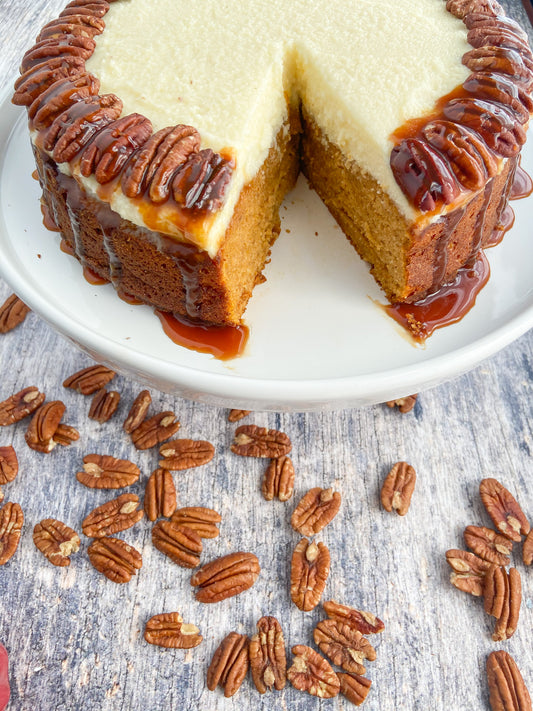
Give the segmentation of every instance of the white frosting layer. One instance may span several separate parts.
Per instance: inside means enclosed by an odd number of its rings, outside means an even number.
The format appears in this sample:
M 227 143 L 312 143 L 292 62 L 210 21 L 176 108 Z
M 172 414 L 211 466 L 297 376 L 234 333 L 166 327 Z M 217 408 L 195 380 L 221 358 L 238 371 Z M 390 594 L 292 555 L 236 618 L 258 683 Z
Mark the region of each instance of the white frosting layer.
M 228 147 L 236 157 L 236 169 L 226 206 L 209 226 L 191 237 L 213 256 L 217 251 L 242 187 L 255 176 L 287 115 L 287 98 L 298 96 L 332 143 L 377 179 L 408 218 L 415 213 L 396 183 L 389 166 L 392 132 L 407 120 L 430 112 L 439 98 L 463 82 L 469 73 L 460 60 L 469 47 L 463 23 L 446 11 L 444 0 L 239 0 L 122 0 L 112 3 L 105 19 L 106 27 L 86 68 L 101 79 L 101 93 L 116 93 L 124 102 L 124 114 L 138 111 L 151 119 L 155 130 L 180 123 L 195 125 L 202 137 L 202 146 L 220 150 Z M 124 217 L 143 226 L 143 218 L 132 203 L 117 195 L 110 203 Z M 169 221 L 168 232 L 179 234 Z

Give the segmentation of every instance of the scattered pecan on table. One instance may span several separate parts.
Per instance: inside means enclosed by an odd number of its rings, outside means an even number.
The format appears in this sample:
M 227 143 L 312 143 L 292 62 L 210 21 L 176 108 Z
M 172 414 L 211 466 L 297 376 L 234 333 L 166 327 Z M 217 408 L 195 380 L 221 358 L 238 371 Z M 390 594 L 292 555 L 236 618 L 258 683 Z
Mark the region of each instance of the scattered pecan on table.
M 487 659 L 486 668 L 490 702 L 492 711 L 532 711 L 531 698 L 522 676 L 513 658 L 506 651 L 500 650 L 490 653 Z
M 295 473 L 294 467 L 291 459 L 287 456 L 283 456 L 271 460 L 265 471 L 261 488 L 263 497 L 268 501 L 272 500 L 276 497 L 281 501 L 285 502 L 292 497 L 294 487 Z
M 295 688 L 321 698 L 333 698 L 339 693 L 340 687 L 339 679 L 329 663 L 320 655 L 308 646 L 302 645 L 296 645 L 291 649 L 294 656 L 293 664 L 287 671 L 287 678 Z
M 404 516 L 408 511 L 416 481 L 416 474 L 414 468 L 406 462 L 397 462 L 392 468 L 383 482 L 381 490 L 381 502 L 386 511 L 391 512 L 394 508 L 400 516 Z
M 142 566 L 142 556 L 135 548 L 127 543 L 123 540 L 108 536 L 94 539 L 88 547 L 88 553 L 90 561 L 94 568 L 104 575 L 113 582 L 122 584 L 130 581 L 132 577 Z
M 185 526 L 193 530 L 202 538 L 210 539 L 215 538 L 219 535 L 218 523 L 221 521 L 221 515 L 212 509 L 203 507 L 182 507 L 174 512 L 171 518 L 173 522 L 179 525 Z
M 48 518 L 35 525 L 33 532 L 33 540 L 35 545 L 40 551 L 53 565 L 61 567 L 69 566 L 71 561 L 69 556 L 79 550 L 80 544 L 80 539 L 77 533 L 71 528 L 62 522 L 52 518 Z
M 11 396 L 0 403 L 0 426 L 8 426 L 20 421 L 37 410 L 43 403 L 45 399 L 45 394 L 40 392 L 38 388 L 34 386 L 29 386 Z
M 224 638 L 215 652 L 207 672 L 207 688 L 213 692 L 219 685 L 223 688 L 225 697 L 231 697 L 238 691 L 247 673 L 249 666 L 249 641 L 247 636 L 232 631 Z
M 14 329 L 23 322 L 30 311 L 29 307 L 18 297 L 12 293 L 0 307 L 0 334 L 6 334 Z
M 171 472 L 160 468 L 152 472 L 146 484 L 144 502 L 144 509 L 148 520 L 154 521 L 160 517 L 170 518 L 175 511 L 177 503 L 175 487 Z
M 257 558 L 254 554 L 245 552 L 236 552 L 218 558 L 205 565 L 191 577 L 191 585 L 199 588 L 195 595 L 198 601 L 206 603 L 215 603 L 238 594 L 250 588 L 255 583 L 260 571 L 260 566 Z
M 118 497 L 105 503 L 91 511 L 85 518 L 82 523 L 82 530 L 85 535 L 92 538 L 99 538 L 113 534 L 130 528 L 144 516 L 144 510 L 138 510 L 139 502 L 138 496 L 131 494 L 123 494 Z
M 326 545 L 321 542 L 317 544 L 304 538 L 297 545 L 293 553 L 291 562 L 290 589 L 291 599 L 301 611 L 310 611 L 318 604 L 323 593 L 329 575 L 330 565 L 330 554 Z
M 241 456 L 259 457 L 266 458 L 276 458 L 286 455 L 291 451 L 292 445 L 288 436 L 284 433 L 278 430 L 262 428 L 255 425 L 242 425 L 236 429 L 233 442 L 231 446 L 231 451 Z
M 200 558 L 203 548 L 202 542 L 200 536 L 192 529 L 167 520 L 160 520 L 154 526 L 152 530 L 152 542 L 157 549 L 168 557 L 179 566 L 187 568 L 196 568 L 200 563 Z
M 257 633 L 252 636 L 249 647 L 249 655 L 252 678 L 257 690 L 262 694 L 273 688 L 280 690 L 285 687 L 286 679 L 286 654 L 284 636 L 280 625 L 277 619 L 271 616 L 264 616 L 257 623 Z
M 200 440 L 182 439 L 176 439 L 165 443 L 160 447 L 159 452 L 163 459 L 159 461 L 159 466 L 163 469 L 167 469 L 173 471 L 178 471 L 198 467 L 207 463 L 213 459 L 215 452 L 214 446 L 209 442 Z
M 83 461 L 83 471 L 78 472 L 76 476 L 78 481 L 89 488 L 100 489 L 117 489 L 129 486 L 138 481 L 140 474 L 139 467 L 129 460 L 119 459 L 109 455 L 89 454 L 84 456 Z
M 520 506 L 512 494 L 498 481 L 494 478 L 486 478 L 481 481 L 479 489 L 481 498 L 484 505 L 496 528 L 505 536 L 513 541 L 520 542 L 522 535 L 527 535 L 530 530 L 530 525 Z
M 176 649 L 188 649 L 196 647 L 202 642 L 203 638 L 196 625 L 188 623 L 184 623 L 181 615 L 177 612 L 165 613 L 152 616 L 146 623 L 144 634 L 144 638 L 149 644 Z
M 312 536 L 320 532 L 327 524 L 331 522 L 338 512 L 341 504 L 341 496 L 339 492 L 334 492 L 332 488 L 324 489 L 316 487 L 308 491 L 302 498 L 297 505 L 291 517 L 291 524 L 294 530 L 305 536 Z
M 95 393 L 105 386 L 115 377 L 116 372 L 102 365 L 93 365 L 76 372 L 63 381 L 63 387 L 73 389 L 84 395 L 89 395 Z
M 0 510 L 0 566 L 5 564 L 13 556 L 17 549 L 20 540 L 22 527 L 24 522 L 24 516 L 20 505 L 12 502 L 7 502 Z

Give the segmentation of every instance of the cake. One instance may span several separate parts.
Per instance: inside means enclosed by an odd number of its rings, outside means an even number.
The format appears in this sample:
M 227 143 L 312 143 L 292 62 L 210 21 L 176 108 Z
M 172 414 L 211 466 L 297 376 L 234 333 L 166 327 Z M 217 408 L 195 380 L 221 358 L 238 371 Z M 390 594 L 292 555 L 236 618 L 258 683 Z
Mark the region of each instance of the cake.
M 255 284 L 259 283 L 272 245 L 280 231 L 279 208 L 301 169 L 392 302 L 417 302 L 451 280 L 490 241 L 506 207 L 532 109 L 533 57 L 525 33 L 494 0 L 334 0 L 310 2 L 306 0 L 202 0 L 201 4 L 175 0 L 73 0 L 57 18 L 46 25 L 23 58 L 12 102 L 27 106 L 31 139 L 46 208 L 61 232 L 64 243 L 91 272 L 113 283 L 120 294 L 182 317 L 208 324 L 239 325 Z

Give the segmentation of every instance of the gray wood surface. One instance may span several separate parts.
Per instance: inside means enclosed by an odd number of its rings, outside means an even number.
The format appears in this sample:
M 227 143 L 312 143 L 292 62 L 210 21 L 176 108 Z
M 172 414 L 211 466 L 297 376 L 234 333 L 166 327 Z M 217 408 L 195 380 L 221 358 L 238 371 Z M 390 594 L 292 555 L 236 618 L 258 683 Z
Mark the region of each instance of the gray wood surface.
M 261 698 L 248 678 L 237 696 L 230 700 L 206 690 L 205 673 L 215 647 L 231 629 L 253 634 L 256 620 L 265 613 L 277 616 L 283 627 L 288 645 L 312 644 L 312 629 L 322 615 L 320 607 L 307 614 L 296 609 L 289 597 L 289 560 L 298 537 L 288 523 L 296 501 L 309 487 L 332 485 L 343 494 L 341 512 L 319 536 L 331 549 L 332 563 L 324 599 L 334 599 L 377 613 L 386 623 L 386 631 L 376 640 L 377 660 L 366 667 L 374 685 L 363 709 L 387 711 L 399 709 L 481 711 L 489 708 L 484 666 L 488 652 L 503 647 L 514 656 L 533 692 L 531 629 L 533 624 L 533 571 L 523 567 L 518 546 L 513 560 L 522 575 L 524 598 L 518 630 L 510 641 L 498 645 L 490 640 L 494 621 L 483 612 L 482 602 L 452 588 L 444 555 L 447 548 L 462 547 L 462 531 L 467 524 L 491 525 L 477 494 L 480 479 L 494 475 L 515 493 L 528 515 L 533 517 L 532 467 L 533 333 L 526 335 L 469 374 L 421 394 L 414 411 L 404 416 L 381 405 L 364 409 L 305 414 L 252 413 L 246 421 L 285 430 L 292 439 L 296 479 L 295 498 L 287 503 L 263 501 L 259 488 L 265 462 L 237 457 L 228 450 L 235 427 L 226 421 L 227 412 L 153 392 L 153 410 L 174 409 L 182 423 L 181 436 L 208 439 L 216 446 L 216 459 L 200 469 L 174 474 L 181 505 L 205 505 L 217 509 L 223 516 L 220 538 L 205 542 L 203 561 L 238 549 L 256 552 L 263 570 L 253 590 L 214 606 L 200 605 L 193 597 L 188 571 L 177 567 L 152 547 L 148 521 L 119 535 L 143 552 L 143 569 L 129 584 L 118 586 L 98 574 L 88 562 L 86 537 L 69 570 L 53 568 L 34 547 L 31 532 L 38 520 L 54 516 L 80 531 L 86 513 L 115 494 L 85 489 L 74 477 L 84 454 L 95 452 L 133 459 L 142 469 L 141 481 L 130 490 L 142 496 L 144 484 L 157 462 L 157 451 L 136 452 L 120 426 L 140 386 L 120 376 L 112 383 L 123 395 L 119 411 L 109 423 L 100 426 L 87 418 L 89 399 L 61 387 L 64 377 L 91 362 L 32 313 L 18 329 L 0 338 L 0 400 L 27 385 L 36 384 L 52 399 L 62 398 L 68 407 L 64 421 L 80 429 L 80 442 L 44 456 L 28 449 L 24 441 L 25 423 L 0 431 L 0 446 L 13 444 L 19 456 L 20 472 L 14 483 L 3 487 L 7 500 L 20 502 L 26 516 L 21 545 L 12 560 L 0 569 L 0 641 L 10 650 L 11 711 L 206 709 L 213 711 L 241 708 L 283 710 L 352 709 L 342 698 L 321 702 L 291 688 Z M 3 0 L 0 4 L 0 90 L 12 84 L 21 55 L 44 22 L 56 16 L 64 0 Z M 151 647 L 141 638 L 145 622 L 152 614 L 176 610 L 200 627 L 205 639 L 201 646 L 188 652 Z M 410 511 L 405 518 L 384 512 L 379 505 L 379 487 L 389 467 L 399 459 L 412 463 L 419 475 Z M 508 2 L 510 13 L 526 21 L 520 3 Z M 7 297 L 11 289 L 0 282 L 0 301 Z

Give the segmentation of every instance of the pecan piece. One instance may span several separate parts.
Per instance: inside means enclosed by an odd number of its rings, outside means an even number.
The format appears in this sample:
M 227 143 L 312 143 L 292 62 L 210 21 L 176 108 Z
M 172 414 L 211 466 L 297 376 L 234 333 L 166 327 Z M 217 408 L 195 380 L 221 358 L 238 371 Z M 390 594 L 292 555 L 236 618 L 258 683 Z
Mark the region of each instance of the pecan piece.
M 291 584 L 290 591 L 292 600 L 300 610 L 307 611 L 312 610 L 318 603 L 324 590 L 329 575 L 330 563 L 330 554 L 328 549 L 321 541 L 317 544 L 304 538 L 297 545 L 293 553 L 291 564 Z
M 227 418 L 229 422 L 234 423 L 240 420 L 249 415 L 251 411 L 238 409 L 232 409 L 229 413 Z
M 87 515 L 82 523 L 82 530 L 85 535 L 92 538 L 100 538 L 130 528 L 142 518 L 144 514 L 143 510 L 137 510 L 139 503 L 139 499 L 137 495 L 125 493 L 114 499 L 107 502 L 96 508 Z
M 381 490 L 381 502 L 386 511 L 391 512 L 394 508 L 400 516 L 404 516 L 408 511 L 412 495 L 415 487 L 416 479 L 416 474 L 414 468 L 406 462 L 398 462 L 392 468 L 383 483 Z
M 88 454 L 83 459 L 83 472 L 78 472 L 76 476 L 79 482 L 90 488 L 99 489 L 117 489 L 132 485 L 139 479 L 140 470 L 132 461 L 120 459 L 108 455 Z
M 130 581 L 132 576 L 142 567 L 142 556 L 135 548 L 124 541 L 113 537 L 104 537 L 94 539 L 88 547 L 88 556 L 93 567 L 112 581 L 118 583 L 125 583 Z
M 264 616 L 257 623 L 258 632 L 251 638 L 249 649 L 249 655 L 252 678 L 258 691 L 262 694 L 273 687 L 279 690 L 284 688 L 286 681 L 286 656 L 284 636 L 280 625 L 276 618 L 269 616 Z
M 146 485 L 144 503 L 144 509 L 147 517 L 150 521 L 154 521 L 160 517 L 170 517 L 175 512 L 176 506 L 176 490 L 172 476 L 169 471 L 162 469 L 156 469 L 150 476 Z
M 465 544 L 478 556 L 494 564 L 501 565 L 509 565 L 513 544 L 507 537 L 498 534 L 494 531 L 486 527 L 468 526 L 464 532 L 464 536 Z
M 333 600 L 323 602 L 323 608 L 330 619 L 334 619 L 347 624 L 364 635 L 378 633 L 382 632 L 385 627 L 384 623 L 378 617 L 371 613 L 340 604 Z
M 531 698 L 522 676 L 513 658 L 506 652 L 502 650 L 489 653 L 486 664 L 486 668 L 491 707 L 492 711 L 532 711 Z
M 219 685 L 223 688 L 225 697 L 231 697 L 238 691 L 247 673 L 249 665 L 248 651 L 249 641 L 246 636 L 232 631 L 224 638 L 214 654 L 207 672 L 207 688 L 212 691 Z
M 180 429 L 180 422 L 176 420 L 175 414 L 171 411 L 165 411 L 145 420 L 136 428 L 131 433 L 132 442 L 137 449 L 142 450 L 148 449 L 157 445 L 173 436 Z
M 123 425 L 123 429 L 127 434 L 131 434 L 144 420 L 148 411 L 151 401 L 151 396 L 148 390 L 142 390 L 136 398 L 131 407 L 127 417 Z
M 49 518 L 42 521 L 35 526 L 33 532 L 33 540 L 35 545 L 40 551 L 53 565 L 61 567 L 69 566 L 71 561 L 69 556 L 79 550 L 80 544 L 80 539 L 78 535 L 74 530 L 58 520 Z
M 115 377 L 116 373 L 112 370 L 102 365 L 93 365 L 76 372 L 67 378 L 63 383 L 64 387 L 73 389 L 84 395 L 92 394 L 104 387 Z
M 144 634 L 144 638 L 148 643 L 166 648 L 181 649 L 188 649 L 196 647 L 202 642 L 203 638 L 198 629 L 194 624 L 184 624 L 182 617 L 178 612 L 173 612 L 169 613 L 164 613 L 152 616 L 146 623 Z
M 52 438 L 55 443 L 64 446 L 69 446 L 75 441 L 79 440 L 80 435 L 77 429 L 71 426 L 60 423 L 57 428 Z
M 292 648 L 294 659 L 292 666 L 287 671 L 287 678 L 295 688 L 321 698 L 331 698 L 337 695 L 340 689 L 339 679 L 328 662 L 310 647 L 303 645 L 297 645 Z
M 116 391 L 107 391 L 105 387 L 97 391 L 94 396 L 91 403 L 88 415 L 89 418 L 97 421 L 102 424 L 108 421 L 117 410 L 120 400 L 120 394 Z
M 7 299 L 0 307 L 0 333 L 4 334 L 14 329 L 23 322 L 30 310 L 22 300 L 14 294 L 11 294 Z
M 20 421 L 31 414 L 41 406 L 45 399 L 45 394 L 40 392 L 36 386 L 30 386 L 14 394 L 7 399 L 0 403 L 0 426 L 7 426 Z
M 185 439 L 177 439 L 165 443 L 160 447 L 159 452 L 164 459 L 159 461 L 159 466 L 163 469 L 175 471 L 179 471 L 200 466 L 207 463 L 213 459 L 215 452 L 214 446 L 208 441 Z
M 386 405 L 390 408 L 397 407 L 402 414 L 406 414 L 414 409 L 418 396 L 418 394 L 414 394 L 386 402 Z
M 291 520 L 291 526 L 299 533 L 306 536 L 311 536 L 320 532 L 335 516 L 340 508 L 341 496 L 339 492 L 334 492 L 332 488 L 324 489 L 316 487 L 307 492 L 299 502 L 292 515 Z
M 371 680 L 358 674 L 353 674 L 345 672 L 338 672 L 337 674 L 340 684 L 340 693 L 344 695 L 350 702 L 356 706 L 361 705 L 365 700 L 370 690 L 371 684 Z
M 21 535 L 21 531 L 24 520 L 24 516 L 20 505 L 12 502 L 7 502 L 0 510 L 0 566 L 5 564 L 15 553 L 19 543 Z
M 202 507 L 184 507 L 175 511 L 172 516 L 171 520 L 178 525 L 185 526 L 193 530 L 202 538 L 210 539 L 215 538 L 219 535 L 219 530 L 217 524 L 221 521 L 221 517 L 219 513 L 211 509 Z
M 504 581 L 505 585 L 502 610 L 495 627 L 492 637 L 493 641 L 503 641 L 510 638 L 515 632 L 518 622 L 522 596 L 520 575 L 517 569 L 511 568 L 508 573 L 505 573 Z
M 519 504 L 509 491 L 499 482 L 494 478 L 486 478 L 481 481 L 480 486 L 480 494 L 483 503 L 496 528 L 505 536 L 514 541 L 521 542 L 521 535 L 527 535 L 530 530 L 530 525 Z
M 523 560 L 524 564 L 528 566 L 532 564 L 533 560 L 533 529 L 531 529 L 524 542 L 523 547 Z
M 289 437 L 284 433 L 278 430 L 262 428 L 255 425 L 242 425 L 235 432 L 234 440 L 231 446 L 231 452 L 243 456 L 275 458 L 283 456 L 289 453 L 292 447 Z
M 447 0 L 446 9 L 452 14 L 461 19 L 464 19 L 469 13 L 474 12 L 486 14 L 490 16 L 500 15 L 504 13 L 502 6 L 495 0 Z
M 459 193 L 459 189 L 453 173 L 448 166 L 447 162 L 439 152 L 424 141 L 417 138 L 408 138 L 403 140 L 392 149 L 390 157 L 390 166 L 398 184 L 410 202 L 423 212 L 431 211 L 438 207 L 452 203 Z
M 450 576 L 451 583 L 457 588 L 478 597 L 483 595 L 484 583 L 485 576 L 491 565 L 490 563 L 469 552 L 455 549 L 452 549 L 446 552 L 446 559 L 453 571 Z
M 362 675 L 367 671 L 363 664 L 364 660 L 374 661 L 376 657 L 375 649 L 363 635 L 348 624 L 334 619 L 329 619 L 319 622 L 313 633 L 314 640 L 324 654 L 335 664 L 342 667 L 346 671 Z
M 200 555 L 203 548 L 201 539 L 196 532 L 185 526 L 181 526 L 171 521 L 165 520 L 161 520 L 156 523 L 152 530 L 152 541 L 154 545 L 159 551 L 163 553 L 179 566 L 187 568 L 196 568 L 200 563 Z
M 40 452 L 49 453 L 56 446 L 57 442 L 53 439 L 66 408 L 64 404 L 60 401 L 51 401 L 39 407 L 35 412 L 25 434 L 25 438 L 26 442 L 30 448 Z
M 491 565 L 485 576 L 483 595 L 484 597 L 484 608 L 487 613 L 497 618 L 500 618 L 504 605 L 507 583 L 507 572 L 503 566 L 495 565 Z
M 255 583 L 260 571 L 260 566 L 257 558 L 254 554 L 245 552 L 236 552 L 218 558 L 205 565 L 191 577 L 191 585 L 199 587 L 195 595 L 198 601 L 206 603 L 214 603 L 236 595 L 248 589 Z
M 13 481 L 16 477 L 18 473 L 18 460 L 14 448 L 10 445 L 6 446 L 0 447 L 0 484 L 6 484 Z
M 265 471 L 261 488 L 263 496 L 266 500 L 272 500 L 276 497 L 281 501 L 287 501 L 292 497 L 294 486 L 295 473 L 292 461 L 288 456 L 272 459 Z

